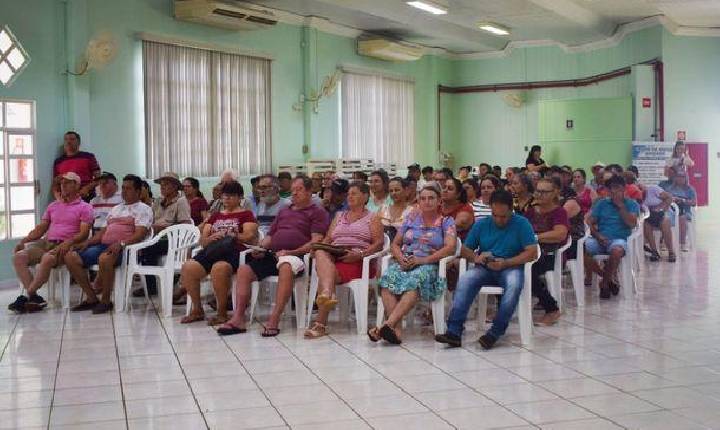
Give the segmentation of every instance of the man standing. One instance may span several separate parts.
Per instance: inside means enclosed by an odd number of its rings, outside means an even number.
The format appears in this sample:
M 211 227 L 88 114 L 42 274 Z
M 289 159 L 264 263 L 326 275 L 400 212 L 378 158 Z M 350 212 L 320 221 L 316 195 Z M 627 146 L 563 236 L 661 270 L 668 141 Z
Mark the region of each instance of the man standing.
M 122 203 L 122 197 L 118 189 L 115 175 L 108 172 L 103 172 L 98 178 L 99 183 L 98 188 L 99 194 L 92 198 L 90 202 L 94 212 L 94 219 L 93 230 L 97 232 L 106 226 L 106 218 L 111 209 L 115 206 Z
M 152 225 L 153 217 L 152 209 L 140 201 L 142 182 L 140 178 L 134 175 L 128 175 L 123 178 L 122 191 L 123 203 L 114 207 L 107 216 L 107 226 L 89 240 L 79 246 L 76 251 L 70 252 L 65 258 L 66 265 L 71 274 L 83 291 L 86 297 L 82 303 L 72 308 L 72 311 L 92 310 L 94 314 L 106 313 L 114 308 L 110 298 L 114 285 L 115 267 L 120 264 L 125 246 L 140 242 L 145 239 Z M 91 286 L 85 269 L 99 263 L 98 284 L 102 291 L 102 296 L 99 301 Z
M 80 151 L 81 137 L 76 131 L 68 131 L 64 136 L 64 140 L 63 155 L 54 161 L 53 174 L 54 178 L 68 172 L 73 172 L 80 176 L 81 182 L 81 188 L 78 192 L 82 198 L 88 200 L 93 196 L 95 183 L 94 180 L 100 173 L 100 167 L 94 155 L 88 152 Z
M 182 185 L 177 174 L 173 172 L 167 172 L 153 182 L 160 185 L 160 192 L 161 196 L 154 201 L 152 206 L 154 219 L 153 229 L 154 235 L 170 226 L 178 224 L 193 224 L 190 206 L 186 198 L 179 192 Z M 168 253 L 168 240 L 161 240 L 155 244 L 141 251 L 141 260 L 143 265 L 157 265 L 160 258 Z M 156 277 L 152 276 L 146 276 L 146 283 L 148 295 L 157 295 Z M 133 297 L 141 297 L 145 295 L 142 288 L 133 292 Z
M 526 218 L 513 213 L 513 195 L 504 190 L 497 190 L 491 195 L 490 202 L 492 217 L 484 218 L 474 224 L 462 248 L 461 256 L 475 263 L 475 267 L 470 269 L 460 277 L 447 324 L 447 333 L 436 335 L 435 340 L 453 347 L 460 347 L 462 334 L 469 309 L 483 285 L 498 285 L 505 291 L 500 299 L 497 313 L 489 330 L 478 341 L 484 349 L 490 349 L 505 332 L 519 301 L 520 295 L 524 285 L 524 264 L 537 259 L 537 242 L 532 227 Z
M 592 258 L 587 259 L 590 269 L 595 273 L 603 277 L 600 286 L 600 299 L 607 299 L 619 293 L 619 287 L 613 280 L 621 260 L 628 250 L 627 240 L 636 224 L 640 209 L 637 202 L 625 196 L 625 180 L 620 176 L 614 175 L 605 181 L 604 185 L 609 193 L 609 197 L 598 200 L 593 207 L 587 223 L 590 227 L 592 236 L 585 241 L 585 249 L 592 256 L 600 254 L 606 254 L 610 256 L 602 270 L 596 260 Z
M 19 313 L 43 309 L 48 303 L 40 296 L 36 292 L 48 281 L 51 269 L 64 263 L 66 255 L 74 247 L 87 239 L 93 220 L 92 206 L 80 199 L 78 192 L 80 188 L 81 181 L 79 176 L 73 172 L 67 172 L 61 175 L 61 199 L 51 202 L 41 219 L 41 223 L 16 245 L 13 258 L 16 273 L 27 294 L 19 296 L 8 308 Z M 36 265 L 36 272 L 34 278 L 28 267 Z

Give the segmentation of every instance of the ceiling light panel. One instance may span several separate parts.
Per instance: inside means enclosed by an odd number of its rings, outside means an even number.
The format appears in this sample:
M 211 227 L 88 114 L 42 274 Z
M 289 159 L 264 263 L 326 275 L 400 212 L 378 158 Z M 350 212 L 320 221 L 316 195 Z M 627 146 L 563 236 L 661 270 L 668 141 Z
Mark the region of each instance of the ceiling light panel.
M 436 15 L 444 15 L 448 13 L 448 9 L 446 5 L 440 4 L 439 2 L 427 0 L 417 0 L 415 1 L 407 1 L 406 3 L 411 6 L 429 13 Z
M 507 27 L 496 23 L 488 22 L 482 22 L 477 24 L 480 29 L 495 35 L 502 36 L 509 35 L 511 30 Z

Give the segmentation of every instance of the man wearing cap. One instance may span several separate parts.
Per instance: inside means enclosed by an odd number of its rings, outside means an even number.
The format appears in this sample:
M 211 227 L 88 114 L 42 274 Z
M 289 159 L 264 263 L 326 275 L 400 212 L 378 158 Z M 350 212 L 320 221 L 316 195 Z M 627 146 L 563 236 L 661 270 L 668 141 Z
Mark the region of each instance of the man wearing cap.
M 95 184 L 94 180 L 100 173 L 100 167 L 94 154 L 80 150 L 81 138 L 77 132 L 73 131 L 68 131 L 64 136 L 63 155 L 54 161 L 53 170 L 53 178 L 58 177 L 65 173 L 70 172 L 76 173 L 81 178 L 81 187 L 79 191 L 80 196 L 89 200 L 93 193 Z
M 334 219 L 336 212 L 348 210 L 347 197 L 349 186 L 349 182 L 345 179 L 337 178 L 332 181 L 330 185 L 330 192 L 326 199 L 323 200 L 323 206 L 328 213 L 330 220 Z
M 257 188 L 259 200 L 254 212 L 259 225 L 259 229 L 265 236 L 269 233 L 271 225 L 281 209 L 290 206 L 291 200 L 279 197 L 279 183 L 275 176 L 268 174 L 260 177 L 258 181 Z
M 182 185 L 178 175 L 174 172 L 167 172 L 153 182 L 160 185 L 160 197 L 154 200 L 152 208 L 154 218 L 153 229 L 154 235 L 170 226 L 178 224 L 193 224 L 189 202 L 180 192 Z M 167 240 L 161 240 L 155 244 L 142 250 L 141 262 L 145 265 L 157 265 L 159 258 L 167 254 L 168 246 Z M 157 295 L 156 277 L 152 276 L 146 276 L 146 283 L 148 294 Z M 133 297 L 141 297 L 145 294 L 141 288 L 133 292 Z
M 98 178 L 99 183 L 97 189 L 99 194 L 92 198 L 90 202 L 94 212 L 94 218 L 93 231 L 97 232 L 106 226 L 106 218 L 111 209 L 115 206 L 122 203 L 122 197 L 119 191 L 114 173 L 104 172 Z
M 603 185 L 603 178 L 605 165 L 602 161 L 597 161 L 591 168 L 592 173 L 593 177 L 590 182 L 590 186 L 593 190 L 597 191 L 599 187 Z
M 43 309 L 47 304 L 45 300 L 35 293 L 48 281 L 51 269 L 65 262 L 65 256 L 77 245 L 85 241 L 88 236 L 93 220 L 93 210 L 89 204 L 81 200 L 79 193 L 81 182 L 80 176 L 73 172 L 66 172 L 60 176 L 61 198 L 50 203 L 41 219 L 41 223 L 16 245 L 13 258 L 16 273 L 28 296 L 21 295 L 8 308 L 18 313 Z M 36 265 L 36 272 L 34 278 L 28 267 Z
M 152 208 L 140 201 L 142 185 L 142 179 L 135 175 L 128 175 L 123 178 L 121 191 L 123 203 L 113 207 L 107 217 L 107 225 L 85 242 L 77 246 L 75 251 L 69 252 L 65 259 L 65 263 L 72 276 L 81 288 L 85 294 L 86 298 L 82 303 L 72 308 L 72 311 L 92 310 L 94 314 L 106 313 L 114 308 L 110 300 L 114 285 L 115 268 L 120 264 L 125 247 L 145 240 L 153 222 L 153 215 Z M 100 267 L 97 276 L 97 283 L 103 293 L 99 301 L 91 286 L 85 269 L 96 264 Z

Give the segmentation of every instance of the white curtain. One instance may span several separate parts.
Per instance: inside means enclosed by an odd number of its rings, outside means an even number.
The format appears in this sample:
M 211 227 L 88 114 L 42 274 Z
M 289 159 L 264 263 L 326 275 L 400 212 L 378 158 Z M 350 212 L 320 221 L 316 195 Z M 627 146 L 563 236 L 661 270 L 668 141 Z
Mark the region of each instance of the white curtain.
M 145 100 L 147 175 L 154 178 L 166 171 L 173 171 L 181 175 L 191 175 L 201 177 L 218 176 L 224 169 L 233 168 L 242 176 L 269 171 L 271 165 L 270 146 L 270 80 L 270 60 L 147 41 L 143 41 L 144 85 Z
M 395 79 L 383 76 L 351 73 L 345 72 L 342 78 L 341 94 L 342 102 L 342 158 L 371 158 L 377 163 L 396 163 L 403 167 L 414 161 L 414 83 L 406 80 Z

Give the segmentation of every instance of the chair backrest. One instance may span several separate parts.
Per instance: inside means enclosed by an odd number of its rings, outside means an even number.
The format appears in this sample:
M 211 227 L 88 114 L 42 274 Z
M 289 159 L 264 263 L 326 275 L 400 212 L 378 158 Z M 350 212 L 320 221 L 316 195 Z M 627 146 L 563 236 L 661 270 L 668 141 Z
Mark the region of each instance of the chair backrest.
M 454 255 L 455 257 L 459 257 L 461 252 L 462 246 L 462 242 L 460 238 L 458 237 L 456 240 L 456 246 Z
M 166 237 L 168 241 L 168 251 L 167 258 L 172 259 L 174 263 L 182 263 L 187 259 L 189 247 L 198 242 L 200 237 L 200 232 L 198 228 L 191 224 L 177 224 L 163 229 L 158 235 L 159 238 Z M 179 250 L 181 252 L 175 252 Z
M 385 233 L 383 236 L 384 236 L 383 251 L 386 251 L 390 249 L 390 246 L 391 242 L 388 234 Z

